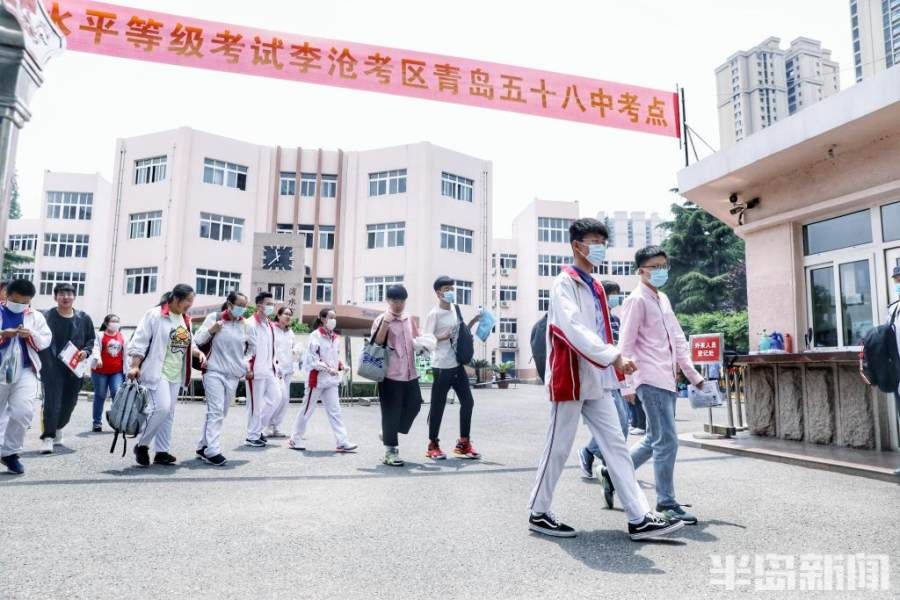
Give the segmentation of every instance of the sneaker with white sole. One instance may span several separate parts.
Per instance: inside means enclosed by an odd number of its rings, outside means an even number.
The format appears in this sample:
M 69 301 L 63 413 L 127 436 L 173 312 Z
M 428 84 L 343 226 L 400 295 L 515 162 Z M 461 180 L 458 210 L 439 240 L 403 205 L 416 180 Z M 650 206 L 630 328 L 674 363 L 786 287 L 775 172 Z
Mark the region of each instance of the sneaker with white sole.
M 338 446 L 337 445 L 336 452 L 342 453 L 346 453 L 355 451 L 358 447 L 358 445 L 351 442 L 348 442 Z
M 563 537 L 567 538 L 576 537 L 575 530 L 571 527 L 560 522 L 556 518 L 550 511 L 542 514 L 531 514 L 529 517 L 529 530 L 553 537 Z
M 52 454 L 54 451 L 54 439 L 50 437 L 41 439 L 41 448 L 40 450 L 41 454 Z
M 302 442 L 298 443 L 292 439 L 288 439 L 287 447 L 293 450 L 302 451 L 306 450 L 305 443 Z
M 635 427 L 631 427 L 628 434 L 636 436 L 641 436 L 645 435 L 646 431 L 643 429 Z
M 261 439 L 252 439 L 249 438 L 245 439 L 245 446 L 256 447 L 264 447 L 267 445 L 266 442 Z
M 202 456 L 202 460 L 207 463 L 214 466 L 223 466 L 226 462 L 226 458 L 221 454 L 217 454 L 211 457 Z
M 660 537 L 671 533 L 684 527 L 685 523 L 680 520 L 668 520 L 658 513 L 650 512 L 646 514 L 641 522 L 636 524 L 629 523 L 628 528 L 630 538 L 635 541 Z
M 582 447 L 579 452 L 580 466 L 583 479 L 594 479 L 593 466 L 594 456 L 586 447 Z
M 53 439 L 54 446 L 55 445 L 63 445 L 64 441 L 63 431 L 60 428 L 56 433 Z

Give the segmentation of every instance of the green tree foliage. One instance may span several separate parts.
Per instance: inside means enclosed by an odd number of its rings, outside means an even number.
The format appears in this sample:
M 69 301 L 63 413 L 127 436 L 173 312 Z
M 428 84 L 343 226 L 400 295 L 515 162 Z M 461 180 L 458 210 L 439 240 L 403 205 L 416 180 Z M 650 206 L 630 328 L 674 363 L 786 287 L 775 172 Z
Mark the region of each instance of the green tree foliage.
M 10 279 L 12 273 L 16 268 L 33 262 L 32 257 L 7 251 L 4 254 L 2 269 L 2 278 L 6 280 Z M 19 193 L 16 179 L 14 175 L 11 184 L 9 219 L 14 220 L 21 218 L 21 208 L 19 202 Z
M 719 311 L 686 315 L 681 313 L 678 317 L 686 336 L 708 333 L 722 333 L 724 337 L 725 349 L 734 350 L 741 354 L 749 353 L 748 316 L 746 309 L 738 312 L 725 312 Z

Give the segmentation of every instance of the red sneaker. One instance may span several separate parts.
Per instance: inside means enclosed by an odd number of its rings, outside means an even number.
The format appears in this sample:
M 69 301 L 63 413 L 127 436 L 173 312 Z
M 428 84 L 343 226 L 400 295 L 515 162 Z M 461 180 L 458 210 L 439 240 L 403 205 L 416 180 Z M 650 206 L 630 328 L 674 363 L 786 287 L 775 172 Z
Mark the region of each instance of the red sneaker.
M 469 438 L 460 438 L 453 452 L 456 457 L 468 459 L 478 459 L 482 457 L 472 446 Z
M 443 460 L 447 458 L 445 453 L 440 449 L 439 444 L 439 440 L 434 440 L 429 442 L 428 448 L 426 452 L 426 458 L 437 460 Z

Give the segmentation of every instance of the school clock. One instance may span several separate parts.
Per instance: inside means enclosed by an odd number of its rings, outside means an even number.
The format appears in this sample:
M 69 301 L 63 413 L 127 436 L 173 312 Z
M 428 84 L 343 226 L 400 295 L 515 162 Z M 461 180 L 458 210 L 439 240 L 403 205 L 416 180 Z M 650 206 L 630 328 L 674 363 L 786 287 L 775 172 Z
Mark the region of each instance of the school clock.
M 294 258 L 292 246 L 284 246 L 264 245 L 262 250 L 262 261 L 261 268 L 267 271 L 289 271 L 293 270 Z

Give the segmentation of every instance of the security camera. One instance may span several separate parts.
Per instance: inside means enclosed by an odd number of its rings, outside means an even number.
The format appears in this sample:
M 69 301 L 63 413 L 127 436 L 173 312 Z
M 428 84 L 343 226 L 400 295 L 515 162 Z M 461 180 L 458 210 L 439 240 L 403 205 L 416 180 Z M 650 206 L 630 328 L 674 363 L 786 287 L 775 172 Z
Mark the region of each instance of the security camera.
M 736 204 L 738 201 L 738 195 L 737 193 L 733 193 L 729 195 L 729 200 L 731 204 Z
M 748 209 L 752 209 L 759 205 L 760 201 L 760 197 L 756 197 L 747 202 L 746 207 Z
M 730 211 L 729 211 L 731 215 L 735 215 L 742 212 L 745 209 L 742 207 L 736 207 L 738 206 L 731 208 Z

